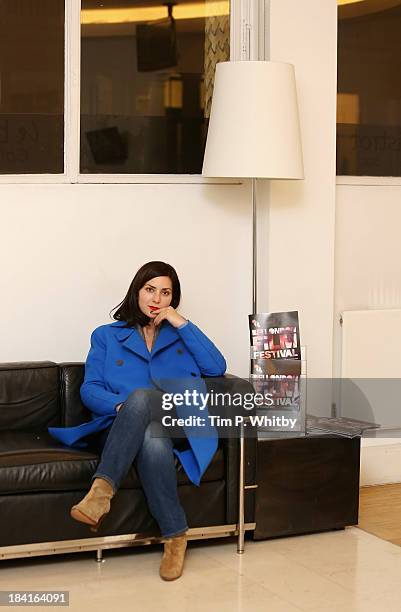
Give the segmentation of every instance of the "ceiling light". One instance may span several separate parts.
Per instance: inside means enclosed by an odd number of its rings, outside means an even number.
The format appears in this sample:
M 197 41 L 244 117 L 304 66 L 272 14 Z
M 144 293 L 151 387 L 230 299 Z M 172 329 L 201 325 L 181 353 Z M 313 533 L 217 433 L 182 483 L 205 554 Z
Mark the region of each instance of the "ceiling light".
M 108 9 L 86 9 L 81 11 L 81 24 L 108 24 L 127 23 L 158 20 L 167 17 L 167 12 L 164 6 L 159 7 L 130 8 Z M 174 6 L 174 19 L 188 19 L 201 18 L 224 15 L 229 15 L 229 1 L 225 0 L 213 0 L 209 2 L 197 2 L 178 5 Z
M 359 3 L 366 0 L 337 0 L 337 4 L 340 5 L 354 4 Z

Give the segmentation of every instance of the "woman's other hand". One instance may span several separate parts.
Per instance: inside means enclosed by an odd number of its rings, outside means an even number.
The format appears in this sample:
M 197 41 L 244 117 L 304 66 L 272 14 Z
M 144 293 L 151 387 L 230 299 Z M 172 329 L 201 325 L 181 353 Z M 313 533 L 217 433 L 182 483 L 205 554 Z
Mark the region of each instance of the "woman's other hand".
M 177 328 L 183 324 L 186 323 L 186 319 L 179 314 L 171 305 L 167 307 L 158 309 L 154 311 L 158 315 L 154 319 L 154 325 L 157 326 L 165 319 L 173 326 Z

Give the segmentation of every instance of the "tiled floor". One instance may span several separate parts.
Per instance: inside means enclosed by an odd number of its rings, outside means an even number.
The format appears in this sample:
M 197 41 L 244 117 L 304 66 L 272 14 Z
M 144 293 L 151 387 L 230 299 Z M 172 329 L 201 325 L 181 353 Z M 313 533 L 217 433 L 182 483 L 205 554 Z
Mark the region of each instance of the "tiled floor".
M 97 564 L 93 553 L 2 561 L 0 565 L 0 590 L 70 590 L 70 611 L 111 611 L 115 612 L 134 611 L 145 612 L 154 610 L 200 612 L 246 611 L 291 612 L 302 611 L 325 612 L 401 612 L 401 548 L 356 528 L 348 528 L 342 531 L 256 542 L 247 539 L 245 555 L 237 555 L 235 539 L 225 539 L 190 542 L 183 576 L 178 580 L 170 583 L 163 582 L 157 574 L 162 550 L 160 546 L 104 551 L 105 562 Z

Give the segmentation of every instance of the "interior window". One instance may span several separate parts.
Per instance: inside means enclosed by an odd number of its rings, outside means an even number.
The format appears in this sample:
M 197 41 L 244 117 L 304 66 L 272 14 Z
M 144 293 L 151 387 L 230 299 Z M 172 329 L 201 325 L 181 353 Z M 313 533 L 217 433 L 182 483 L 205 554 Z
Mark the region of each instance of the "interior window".
M 374 176 L 401 176 L 401 0 L 338 0 L 338 82 L 337 115 L 337 175 Z
M 64 0 L 0 0 L 0 174 L 41 173 L 63 173 L 64 169 Z
M 82 0 L 81 23 L 81 124 L 80 165 L 81 173 L 200 174 L 206 138 L 216 62 L 229 60 L 229 1 L 184 0 L 177 2 L 158 3 L 151 0 Z

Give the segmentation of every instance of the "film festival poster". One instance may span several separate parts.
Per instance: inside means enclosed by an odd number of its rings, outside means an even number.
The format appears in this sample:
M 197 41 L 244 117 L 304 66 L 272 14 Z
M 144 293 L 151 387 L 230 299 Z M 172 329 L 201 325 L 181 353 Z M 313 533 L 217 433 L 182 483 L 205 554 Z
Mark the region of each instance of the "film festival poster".
M 255 391 L 264 395 L 268 395 L 269 399 L 264 407 L 272 409 L 293 410 L 300 410 L 300 402 L 301 358 L 298 311 L 271 313 L 265 313 L 249 315 L 249 321 L 251 348 L 251 378 Z
M 268 395 L 269 399 L 268 403 L 264 404 L 265 407 L 278 408 L 285 410 L 290 410 L 299 409 L 301 389 L 301 360 L 269 359 L 254 359 L 252 363 L 251 379 L 255 392 L 264 395 Z
M 298 312 L 296 311 L 288 312 L 251 314 L 249 317 L 249 321 L 251 352 L 251 359 L 301 359 Z

